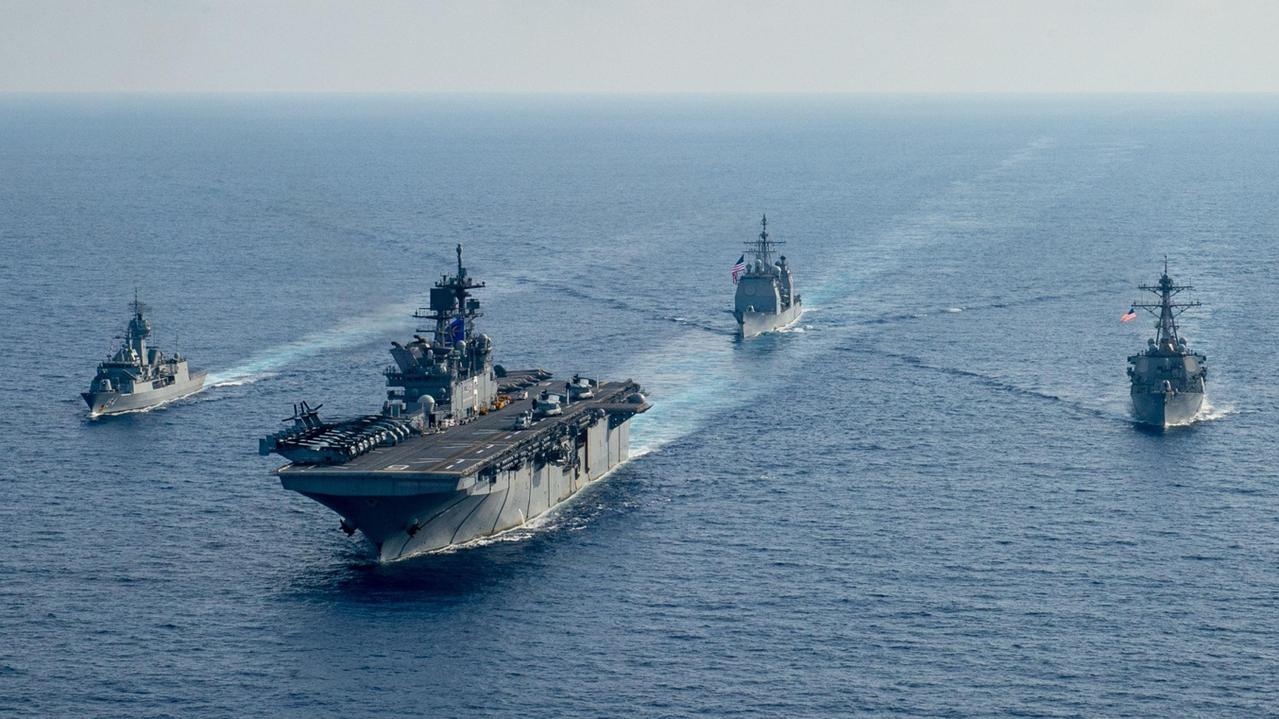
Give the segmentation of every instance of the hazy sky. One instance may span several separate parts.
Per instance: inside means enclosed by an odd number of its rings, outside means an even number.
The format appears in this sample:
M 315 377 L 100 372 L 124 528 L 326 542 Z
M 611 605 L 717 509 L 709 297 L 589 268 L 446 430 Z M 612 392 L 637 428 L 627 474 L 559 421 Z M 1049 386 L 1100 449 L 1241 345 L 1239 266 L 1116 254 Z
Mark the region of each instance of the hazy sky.
M 921 1 L 645 2 L 548 0 L 515 2 L 183 0 L 0 0 L 0 91 L 212 91 L 857 92 L 1279 91 L 1279 0 L 1125 0 L 1050 2 Z

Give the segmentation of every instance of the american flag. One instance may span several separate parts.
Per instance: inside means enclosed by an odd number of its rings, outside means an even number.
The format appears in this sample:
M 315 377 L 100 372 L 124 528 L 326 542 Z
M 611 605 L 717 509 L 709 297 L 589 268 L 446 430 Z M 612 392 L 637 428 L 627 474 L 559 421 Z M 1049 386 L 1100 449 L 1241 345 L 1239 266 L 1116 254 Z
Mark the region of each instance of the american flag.
M 746 266 L 745 259 L 743 254 L 732 268 L 731 271 L 732 280 L 735 285 L 738 282 L 739 278 L 746 270 Z
M 1130 308 L 1130 310 L 1121 317 L 1121 322 L 1128 322 L 1136 319 L 1137 315 L 1135 308 Z

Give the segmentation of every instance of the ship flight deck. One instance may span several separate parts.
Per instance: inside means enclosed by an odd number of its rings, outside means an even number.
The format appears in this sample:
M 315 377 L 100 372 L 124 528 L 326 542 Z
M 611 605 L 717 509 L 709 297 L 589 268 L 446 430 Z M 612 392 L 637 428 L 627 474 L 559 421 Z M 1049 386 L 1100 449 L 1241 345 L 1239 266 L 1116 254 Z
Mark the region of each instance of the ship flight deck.
M 514 399 L 504 407 L 462 424 L 424 435 L 411 437 L 393 446 L 376 448 L 343 464 L 292 464 L 277 469 L 275 474 L 285 476 L 327 476 L 349 478 L 362 475 L 384 479 L 397 476 L 413 480 L 457 480 L 478 474 L 482 470 L 533 445 L 543 444 L 550 438 L 561 435 L 593 410 L 634 414 L 645 411 L 650 405 L 628 402 L 629 396 L 640 391 L 635 382 L 599 382 L 592 398 L 578 400 L 562 405 L 562 415 L 534 417 L 528 429 L 514 429 L 516 418 L 528 409 L 532 400 L 545 390 L 555 394 L 564 394 L 564 383 L 553 380 L 540 380 L 521 389 L 528 393 L 526 399 Z M 527 373 L 512 373 L 513 378 Z

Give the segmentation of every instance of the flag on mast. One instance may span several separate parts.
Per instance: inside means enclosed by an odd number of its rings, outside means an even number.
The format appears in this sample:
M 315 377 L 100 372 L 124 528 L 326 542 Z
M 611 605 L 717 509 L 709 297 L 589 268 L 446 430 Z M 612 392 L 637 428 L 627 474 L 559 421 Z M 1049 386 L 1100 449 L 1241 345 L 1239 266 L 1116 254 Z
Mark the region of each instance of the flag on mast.
M 746 266 L 745 259 L 743 254 L 732 268 L 731 273 L 733 283 L 736 284 L 741 276 L 746 270 Z
M 1137 318 L 1137 313 L 1135 308 L 1130 307 L 1128 312 L 1121 316 L 1121 322 L 1129 322 Z

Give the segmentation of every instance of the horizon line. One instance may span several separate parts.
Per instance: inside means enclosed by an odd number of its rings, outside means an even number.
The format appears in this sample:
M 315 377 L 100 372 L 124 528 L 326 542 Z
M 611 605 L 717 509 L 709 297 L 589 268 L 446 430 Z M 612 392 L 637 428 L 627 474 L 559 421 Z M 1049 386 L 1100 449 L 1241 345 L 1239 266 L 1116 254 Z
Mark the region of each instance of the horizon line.
M 565 97 L 742 97 L 769 96 L 830 97 L 844 96 L 891 97 L 1008 96 L 1012 97 L 1091 96 L 1279 96 L 1279 90 L 972 90 L 894 91 L 866 90 L 763 90 L 747 91 L 725 90 L 640 90 L 623 91 L 611 90 L 277 90 L 178 90 L 168 89 L 136 90 L 0 89 L 0 95 L 81 96 L 400 96 L 443 96 L 472 97 L 480 96 Z

